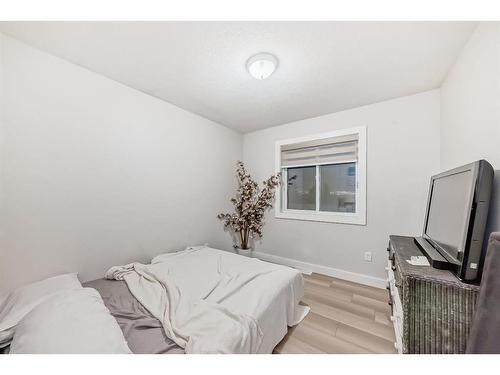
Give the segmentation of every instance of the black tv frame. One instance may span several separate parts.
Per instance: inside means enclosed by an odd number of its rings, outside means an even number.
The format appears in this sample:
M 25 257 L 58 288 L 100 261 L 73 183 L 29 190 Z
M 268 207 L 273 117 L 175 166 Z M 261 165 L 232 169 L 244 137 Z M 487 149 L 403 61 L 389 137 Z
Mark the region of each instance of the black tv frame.
M 461 280 L 468 282 L 473 282 L 479 280 L 481 276 L 485 250 L 483 246 L 485 232 L 490 202 L 494 172 L 492 166 L 485 160 L 481 160 L 440 173 L 431 177 L 426 212 L 422 237 L 414 239 L 433 267 L 434 268 L 448 269 L 455 273 Z M 471 192 L 470 200 L 471 204 L 468 211 L 467 228 L 460 243 L 464 244 L 464 249 L 459 249 L 458 258 L 453 257 L 435 241 L 426 234 L 430 207 L 434 182 L 437 179 L 464 172 L 471 170 L 473 174 L 474 186 Z

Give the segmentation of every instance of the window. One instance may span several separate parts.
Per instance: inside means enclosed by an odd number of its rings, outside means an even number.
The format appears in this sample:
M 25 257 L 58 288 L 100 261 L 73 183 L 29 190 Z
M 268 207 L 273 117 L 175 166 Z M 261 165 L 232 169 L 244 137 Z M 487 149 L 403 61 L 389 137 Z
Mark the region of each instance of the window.
M 290 168 L 286 169 L 287 174 L 286 178 L 287 182 L 287 209 L 308 210 L 315 210 L 316 202 L 316 167 L 298 167 L 296 168 Z
M 366 218 L 366 127 L 360 127 L 341 130 L 313 136 L 280 141 L 276 142 L 276 171 L 282 173 L 282 186 L 278 194 L 278 203 L 276 207 L 276 217 L 280 218 L 332 222 L 365 225 Z

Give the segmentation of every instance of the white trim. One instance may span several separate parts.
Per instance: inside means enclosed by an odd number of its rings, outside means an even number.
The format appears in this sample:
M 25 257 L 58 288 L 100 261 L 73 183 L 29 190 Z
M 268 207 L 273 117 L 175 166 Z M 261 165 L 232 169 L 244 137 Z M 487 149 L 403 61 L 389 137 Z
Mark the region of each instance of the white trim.
M 299 212 L 292 212 L 283 207 L 283 201 L 281 189 L 277 190 L 276 202 L 279 202 L 275 207 L 275 217 L 282 219 L 302 220 L 324 222 L 340 223 L 360 225 L 366 225 L 366 165 L 367 161 L 366 142 L 366 126 L 356 127 L 341 129 L 330 132 L 283 140 L 276 141 L 275 146 L 275 173 L 282 172 L 281 163 L 281 146 L 327 138 L 343 136 L 353 134 L 358 134 L 358 156 L 356 168 L 356 213 L 351 213 L 349 216 L 344 213 L 327 213 L 319 211 L 318 203 L 316 206 L 316 211 L 309 212 L 297 210 Z M 316 200 L 319 200 L 318 188 L 319 189 L 318 181 L 316 181 Z M 286 176 L 282 176 L 282 181 L 287 189 L 287 180 Z M 318 179 L 318 172 L 315 177 Z
M 306 210 L 298 212 L 290 212 L 293 210 L 288 210 L 284 212 L 280 212 L 278 208 L 275 213 L 275 217 L 281 219 L 300 220 L 321 222 L 340 223 L 345 224 L 362 225 L 366 225 L 365 219 L 359 215 L 352 213 L 333 213 L 310 211 L 310 213 L 306 213 Z
M 387 285 L 387 281 L 384 279 L 352 272 L 315 264 L 269 254 L 260 252 L 253 252 L 253 256 L 259 259 L 273 263 L 289 266 L 304 271 L 309 271 L 345 280 L 382 289 L 385 289 Z
M 316 214 L 319 214 L 320 206 L 320 193 L 321 187 L 320 172 L 320 168 L 317 164 L 315 167 L 315 185 L 316 183 L 315 190 L 315 198 Z M 287 209 L 286 213 L 288 213 L 288 206 Z

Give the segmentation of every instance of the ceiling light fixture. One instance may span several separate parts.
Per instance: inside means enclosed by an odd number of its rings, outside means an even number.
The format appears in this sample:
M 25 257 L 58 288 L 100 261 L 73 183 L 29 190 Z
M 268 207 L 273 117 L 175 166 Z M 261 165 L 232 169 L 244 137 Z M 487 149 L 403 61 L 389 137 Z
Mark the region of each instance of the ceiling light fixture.
M 246 65 L 249 72 L 253 77 L 259 80 L 265 79 L 272 75 L 276 69 L 278 65 L 278 59 L 273 55 L 269 53 L 260 53 L 253 56 L 248 60 Z

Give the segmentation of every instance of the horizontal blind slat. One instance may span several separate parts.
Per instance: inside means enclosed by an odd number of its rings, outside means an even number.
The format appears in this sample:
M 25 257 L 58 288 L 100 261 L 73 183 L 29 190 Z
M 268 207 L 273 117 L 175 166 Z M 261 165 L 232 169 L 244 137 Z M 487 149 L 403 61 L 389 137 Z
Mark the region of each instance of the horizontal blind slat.
M 326 158 L 303 159 L 299 160 L 295 160 L 287 162 L 282 162 L 282 168 L 301 167 L 320 165 L 333 164 L 356 162 L 357 158 L 353 156 L 343 155 L 333 156 Z

